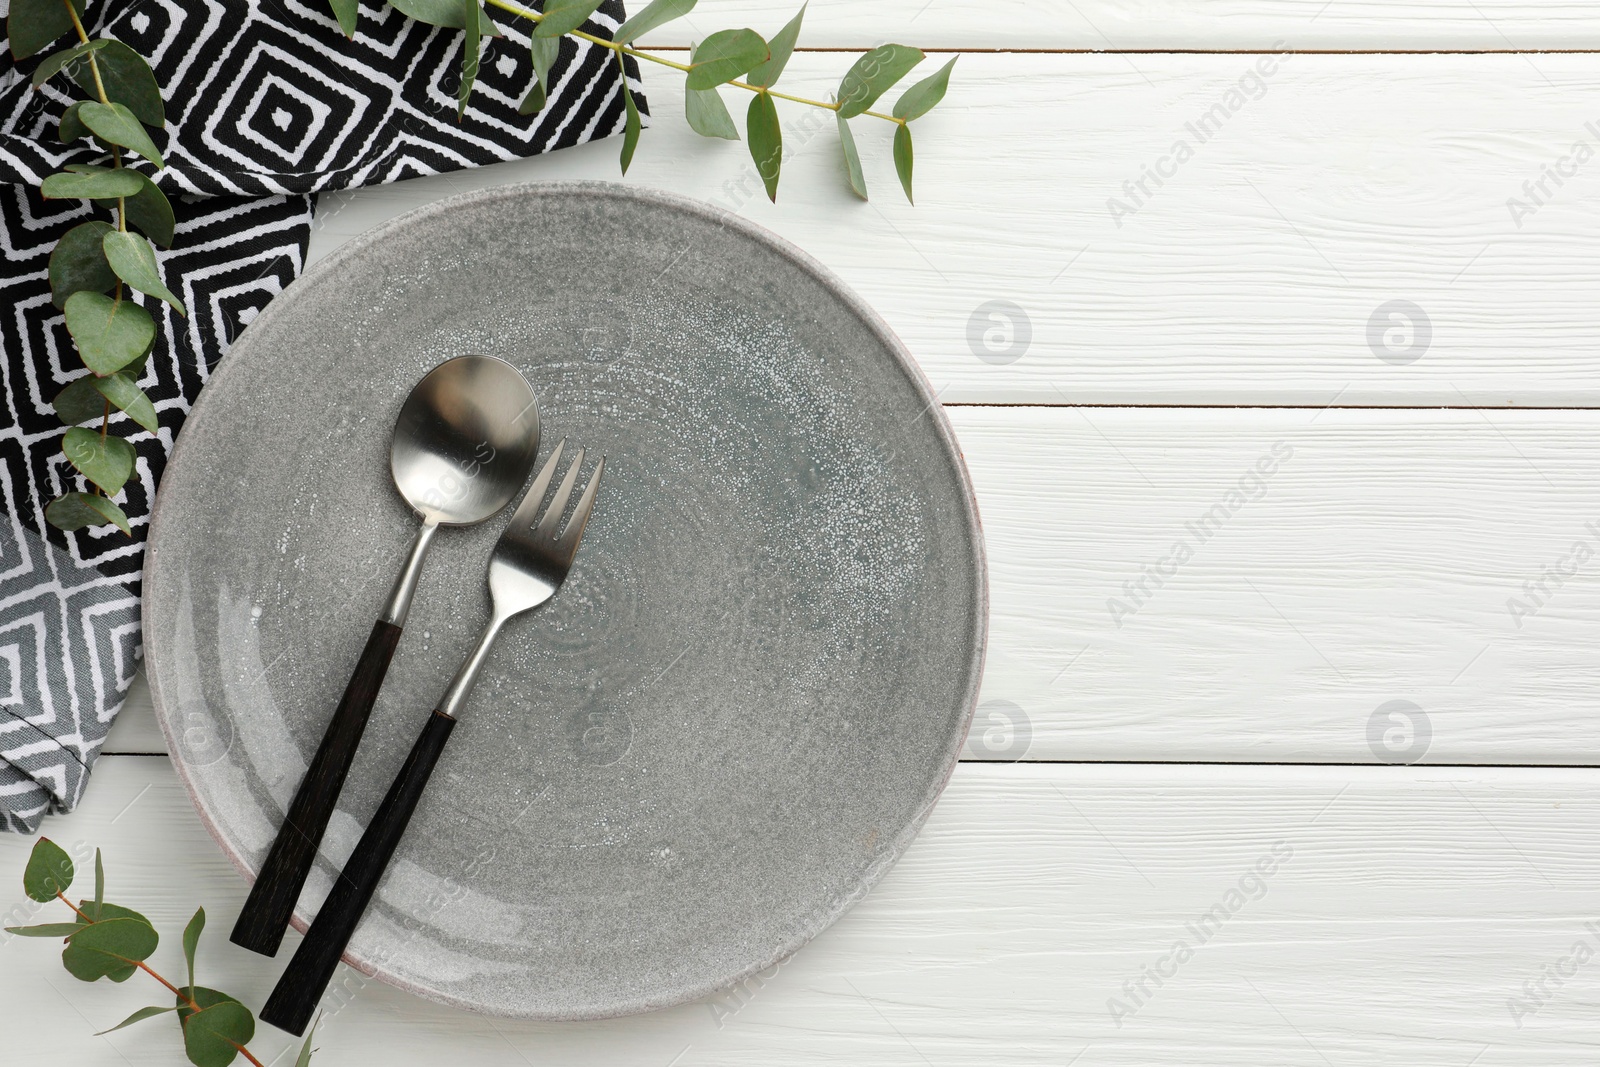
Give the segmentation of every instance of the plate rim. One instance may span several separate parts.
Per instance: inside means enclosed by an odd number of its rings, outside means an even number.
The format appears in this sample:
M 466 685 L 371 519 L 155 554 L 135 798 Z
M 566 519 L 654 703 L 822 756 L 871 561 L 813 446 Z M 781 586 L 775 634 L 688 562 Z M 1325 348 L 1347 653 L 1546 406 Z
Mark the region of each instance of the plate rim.
M 608 180 L 556 179 L 505 183 L 436 200 L 404 212 L 356 235 L 310 266 L 276 296 L 234 340 L 207 379 L 177 435 L 158 484 L 150 515 L 142 577 L 140 620 L 143 657 L 155 716 L 167 745 L 169 760 L 205 829 L 235 869 L 252 885 L 257 874 L 223 832 L 197 791 L 178 745 L 154 663 L 168 658 L 160 633 L 152 624 L 150 591 L 162 581 L 161 535 L 171 499 L 167 474 L 184 458 L 184 429 L 207 413 L 211 385 L 224 375 L 232 377 L 235 361 L 226 357 L 249 338 L 257 322 L 271 322 L 285 314 L 283 297 L 299 286 L 310 286 L 397 231 L 468 204 L 527 197 L 572 196 L 630 200 L 699 217 L 763 245 L 806 272 L 847 307 L 891 355 L 924 404 L 960 485 L 963 517 L 975 567 L 975 625 L 961 725 L 945 748 L 942 773 L 934 776 L 911 817 L 897 833 L 883 859 L 865 870 L 856 885 L 826 908 L 812 911 L 797 933 L 756 964 L 714 984 L 636 998 L 604 1011 L 516 1011 L 478 1003 L 410 979 L 346 949 L 341 960 L 366 976 L 431 1001 L 483 1015 L 545 1021 L 584 1021 L 626 1017 L 693 1002 L 734 986 L 785 961 L 836 922 L 878 884 L 916 838 L 951 778 L 971 727 L 981 686 L 989 631 L 989 590 L 986 546 L 978 506 L 965 457 L 939 397 L 911 353 L 878 312 L 823 263 L 785 237 L 718 205 L 662 189 Z M 297 907 L 289 922 L 303 934 L 309 925 Z

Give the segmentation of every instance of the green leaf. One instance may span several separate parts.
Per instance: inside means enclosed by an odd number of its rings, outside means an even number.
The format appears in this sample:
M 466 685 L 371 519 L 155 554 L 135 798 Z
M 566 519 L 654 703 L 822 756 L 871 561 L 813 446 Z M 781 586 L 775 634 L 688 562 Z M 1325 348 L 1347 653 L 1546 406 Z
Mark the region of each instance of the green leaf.
M 114 496 L 123 486 L 132 472 L 136 456 L 134 449 L 128 442 L 119 437 L 101 434 L 96 428 L 72 427 L 65 432 L 62 452 L 77 470 L 109 496 Z
M 896 44 L 885 44 L 861 56 L 843 78 L 838 94 L 839 114 L 846 118 L 854 117 L 866 111 L 885 92 L 924 58 L 924 54 L 918 49 Z
M 181 315 L 187 315 L 183 303 L 162 283 L 153 247 L 145 238 L 133 233 L 113 231 L 103 236 L 102 245 L 107 262 L 118 277 L 134 289 L 165 301 Z
M 544 37 L 557 37 L 580 28 L 600 5 L 600 0 L 547 0 L 544 6 L 544 17 L 534 26 L 533 35 Z
M 137 1010 L 121 1022 L 106 1030 L 98 1032 L 93 1036 L 100 1036 L 150 1018 L 177 1010 L 173 1007 L 148 1006 Z
M 81 122 L 104 141 L 133 151 L 149 160 L 158 168 L 165 165 L 160 153 L 137 117 L 126 106 L 116 103 L 106 104 L 90 101 L 83 104 L 78 113 Z
M 107 399 L 95 385 L 100 380 L 91 373 L 75 380 L 68 385 L 54 398 L 52 405 L 61 421 L 68 426 L 76 426 L 87 422 L 100 420 L 106 413 Z
M 65 851 L 48 838 L 40 837 L 33 847 L 23 875 L 25 893 L 30 899 L 40 902 L 47 902 L 70 887 L 74 877 L 74 868 L 70 858 Z
M 98 921 L 102 916 L 102 909 L 104 902 L 104 874 L 101 850 L 96 847 L 95 858 L 95 894 L 92 908 L 86 910 L 91 920 Z
M 239 1003 L 235 997 L 215 989 L 190 985 L 179 988 L 175 1003 L 181 1020 L 186 1020 L 196 1012 L 195 1008 L 190 1007 L 190 999 L 202 1009 L 224 1003 Z
M 139 388 L 134 379 L 126 370 L 106 377 L 91 377 L 86 379 L 100 396 L 127 414 L 136 424 L 153 433 L 159 432 L 159 420 L 153 404 L 147 395 Z
M 203 907 L 198 909 L 185 928 L 182 937 L 183 947 L 188 970 L 189 988 L 194 986 L 194 978 L 195 956 L 201 934 L 205 924 L 205 915 Z
M 59 141 L 65 145 L 88 135 L 88 131 L 79 118 L 79 112 L 82 106 L 87 101 L 78 101 L 71 104 L 64 110 L 59 122 L 57 136 Z
M 777 82 L 789 60 L 797 40 L 806 9 L 805 4 L 796 15 L 770 42 L 770 59 L 749 71 L 747 81 L 753 85 L 769 87 Z
M 20 60 L 28 58 L 73 29 L 73 23 L 65 5 L 59 0 L 11 0 L 7 21 L 7 36 L 13 57 Z M 84 10 L 84 0 L 72 0 L 73 9 L 81 16 Z
M 866 200 L 868 196 L 860 159 L 855 140 L 847 120 L 841 115 L 835 114 L 849 182 L 852 189 L 861 199 Z
M 21 936 L 46 938 L 69 937 L 79 929 L 79 925 L 75 923 L 50 923 L 24 927 L 5 927 L 6 931 Z
M 912 191 L 913 153 L 912 139 L 909 124 L 900 124 L 896 130 L 893 143 L 893 153 L 896 170 L 908 201 L 914 204 Z
M 183 1020 L 185 1050 L 190 1062 L 199 1067 L 227 1067 L 254 1035 L 255 1023 L 253 1016 L 241 1002 L 229 999 L 190 1013 Z
M 173 209 L 165 194 L 150 180 L 142 175 L 143 183 L 140 192 L 122 202 L 127 224 L 136 228 L 161 247 L 168 248 L 173 244 L 175 225 Z
M 42 61 L 32 75 L 32 83 L 36 88 L 43 85 L 48 79 L 54 76 L 70 63 L 92 51 L 105 47 L 109 42 L 103 39 L 78 44 L 71 48 L 54 53 Z
M 82 198 L 111 199 L 133 196 L 139 192 L 147 180 L 136 171 L 124 168 L 76 165 L 67 172 L 48 175 L 41 184 L 41 194 L 48 199 Z
M 320 1013 L 319 1013 L 307 1034 L 293 1067 L 309 1067 L 313 1051 L 311 1043 L 317 1026 L 320 1022 Z
M 625 21 L 614 36 L 613 41 L 620 45 L 626 45 L 643 35 L 671 21 L 688 14 L 695 6 L 697 0 L 653 0 L 649 4 Z
M 620 160 L 622 173 L 625 175 L 632 161 L 640 134 L 641 124 L 639 113 L 631 92 L 627 85 L 626 71 L 623 65 L 623 53 L 617 52 L 617 57 L 622 79 L 622 93 L 625 105 L 625 129 Z
M 109 39 L 94 57 L 108 100 L 126 106 L 142 123 L 159 129 L 164 126 L 164 104 L 154 75 L 145 59 L 124 43 Z M 92 73 L 84 63 L 73 68 L 71 72 L 74 81 L 86 92 L 98 97 L 98 90 Z
M 946 94 L 950 73 L 957 59 L 953 58 L 947 64 L 934 74 L 916 83 L 904 92 L 894 106 L 892 113 L 895 117 L 908 121 L 920 118 L 940 102 Z
M 125 512 L 117 505 L 104 497 L 88 493 L 72 492 L 50 502 L 45 509 L 46 520 L 54 527 L 69 532 L 85 528 L 110 524 L 118 527 L 123 533 L 131 536 L 131 528 Z M 126 974 L 120 977 L 112 976 L 114 981 L 120 981 L 131 975 L 134 968 L 129 967 Z
M 105 235 L 115 230 L 111 225 L 101 220 L 93 220 L 79 224 L 62 236 L 50 256 L 48 272 L 54 306 L 61 309 L 69 296 L 78 291 L 106 292 L 116 284 L 117 276 L 106 260 L 102 245 Z
M 79 292 L 69 297 L 64 306 L 67 327 L 77 345 L 86 367 L 100 375 L 112 374 L 142 357 L 152 344 L 155 336 L 155 323 L 145 309 L 125 299 L 116 300 L 99 293 Z
M 769 93 L 759 92 L 752 98 L 747 115 L 748 144 L 752 158 L 763 181 L 770 200 L 775 201 L 782 160 L 782 134 L 775 105 Z
M 423 23 L 448 28 L 465 29 L 467 12 L 460 0 L 389 0 L 390 5 L 409 17 Z M 495 35 L 498 31 L 481 7 L 477 14 L 480 35 Z
M 543 38 L 535 35 L 530 38 L 532 63 L 536 80 L 519 107 L 520 114 L 535 114 L 545 109 L 550 73 L 559 55 L 561 38 Z
M 464 114 L 470 94 L 479 71 L 481 52 L 481 38 L 479 34 L 467 32 L 463 36 L 460 84 L 458 88 L 458 119 Z M 463 6 L 463 23 L 467 24 L 476 20 L 480 9 L 478 0 L 458 0 Z
M 330 0 L 330 6 L 338 22 L 341 29 L 347 37 L 353 38 L 356 32 L 358 23 L 359 0 Z
M 736 126 L 718 90 L 714 88 L 703 90 L 686 90 L 686 118 L 691 128 L 701 136 L 738 140 L 739 136 Z
M 725 83 L 767 61 L 771 54 L 768 45 L 761 36 L 748 28 L 715 32 L 695 46 L 685 84 L 688 89 L 709 89 Z
M 131 918 L 111 918 L 83 925 L 71 938 L 63 952 L 63 966 L 80 981 L 91 982 L 109 976 L 114 981 L 125 980 L 136 969 L 134 965 L 153 954 L 160 940 L 150 923 Z

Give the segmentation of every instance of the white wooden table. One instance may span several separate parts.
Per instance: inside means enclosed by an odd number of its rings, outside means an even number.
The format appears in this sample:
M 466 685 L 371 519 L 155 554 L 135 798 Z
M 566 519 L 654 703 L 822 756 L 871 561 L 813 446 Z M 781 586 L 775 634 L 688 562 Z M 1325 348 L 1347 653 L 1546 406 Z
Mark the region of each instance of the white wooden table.
M 845 277 L 898 329 L 949 407 L 977 486 L 992 560 L 993 630 L 975 754 L 1025 758 L 964 762 L 916 845 L 863 904 L 761 984 L 718 1000 L 609 1023 L 548 1025 L 476 1018 L 358 980 L 319 1038 L 322 1064 L 908 1064 L 1593 1065 L 1599 1035 L 1600 785 L 1600 549 L 1600 157 L 1600 102 L 1600 7 L 1578 0 L 932 0 L 814 0 L 788 81 L 825 93 L 859 50 L 887 39 L 963 51 L 946 105 L 918 125 L 918 207 L 900 199 L 881 131 L 859 131 L 875 199 L 861 206 L 844 191 L 834 133 L 791 134 L 779 206 L 759 197 L 743 146 L 700 141 L 684 128 L 677 78 L 646 72 L 657 120 L 628 178 L 728 205 L 798 243 Z M 113 896 L 148 913 L 167 937 L 158 959 L 178 970 L 177 931 L 197 903 L 213 917 L 201 978 L 259 1006 L 278 970 L 225 941 L 246 889 L 202 829 L 172 772 L 142 687 L 115 728 L 80 811 L 47 824 L 56 840 L 105 848 Z M 46 943 L 0 942 L 0 1058 L 7 1063 L 182 1063 L 168 1024 L 90 1037 L 151 998 L 150 983 L 80 985 L 61 971 Z M 326 200 L 313 257 L 399 211 L 463 190 L 540 177 L 614 177 L 616 143 Z M 790 14 L 765 0 L 705 0 L 702 11 L 651 42 L 665 46 L 745 22 L 770 33 Z M 18 900 L 27 841 L 0 838 L 0 899 Z M 289 1043 L 266 1032 L 256 1045 L 270 1056 Z

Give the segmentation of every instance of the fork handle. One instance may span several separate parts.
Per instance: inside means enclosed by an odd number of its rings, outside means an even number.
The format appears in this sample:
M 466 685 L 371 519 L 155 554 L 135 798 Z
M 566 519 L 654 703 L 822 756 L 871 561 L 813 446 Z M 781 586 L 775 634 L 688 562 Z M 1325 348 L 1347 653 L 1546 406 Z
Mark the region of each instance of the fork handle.
M 405 830 L 456 721 L 438 710 L 434 711 L 303 940 L 258 1017 L 295 1035 L 303 1034 Z
M 236 922 L 230 940 L 243 947 L 268 956 L 276 953 L 339 797 L 381 685 L 402 633 L 402 626 L 381 619 L 375 623 L 362 654 Z

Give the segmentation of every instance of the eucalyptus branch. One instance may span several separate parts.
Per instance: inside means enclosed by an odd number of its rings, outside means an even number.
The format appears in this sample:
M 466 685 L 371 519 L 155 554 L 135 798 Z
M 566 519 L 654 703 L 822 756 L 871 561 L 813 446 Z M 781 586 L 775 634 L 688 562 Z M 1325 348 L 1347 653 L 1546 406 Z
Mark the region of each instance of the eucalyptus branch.
M 114 410 L 144 430 L 155 433 L 160 427 L 153 403 L 137 384 L 155 340 L 156 326 L 150 311 L 127 296 L 130 289 L 169 303 L 178 315 L 186 314 L 182 303 L 163 283 L 152 242 L 170 247 L 175 224 L 170 203 L 150 178 L 126 164 L 129 151 L 158 169 L 165 164 L 147 129 L 164 125 L 164 105 L 149 64 L 127 45 L 109 38 L 92 39 L 82 20 L 85 0 L 12 0 L 7 17 L 8 44 L 15 59 L 27 59 L 70 33 L 79 43 L 41 59 L 33 74 L 35 88 L 53 79 L 74 84 L 90 96 L 68 105 L 59 122 L 58 137 L 64 145 L 87 140 L 101 150 L 94 164 L 72 164 L 44 179 L 40 193 L 46 198 L 83 200 L 91 213 L 114 204 L 112 222 L 96 217 L 72 227 L 57 243 L 48 262 L 51 293 L 88 373 L 73 381 L 53 399 L 53 408 L 67 428 L 61 451 L 88 488 L 65 492 L 45 506 L 45 520 L 65 531 L 112 524 L 131 536 L 130 520 L 114 499 L 135 471 L 136 453 L 130 442 L 110 434 Z
M 513 0 L 389 0 L 391 6 L 413 18 L 437 26 L 462 29 L 465 33 L 458 100 L 464 112 L 481 63 L 481 37 L 496 32 L 482 4 L 533 23 L 532 55 L 535 80 L 520 108 L 525 115 L 540 112 L 546 107 L 550 73 L 558 56 L 557 42 L 565 35 L 611 51 L 620 63 L 628 56 L 685 74 L 685 117 L 693 131 L 704 136 L 738 141 L 740 135 L 718 90 L 726 86 L 752 94 L 747 114 L 746 141 L 769 197 L 775 201 L 783 157 L 782 132 L 775 100 L 834 112 L 847 176 L 852 191 L 865 200 L 868 191 L 849 119 L 865 116 L 894 125 L 893 155 L 896 170 L 908 200 L 912 198 L 913 148 L 911 124 L 938 104 L 945 95 L 954 60 L 904 91 L 890 111 L 871 110 L 873 105 L 926 57 L 920 50 L 897 44 L 883 45 L 860 56 L 844 76 L 832 100 L 821 100 L 774 89 L 794 50 L 806 8 L 768 40 L 750 28 L 718 31 L 692 47 L 689 63 L 681 63 L 634 45 L 639 37 L 691 12 L 697 0 L 653 0 L 621 25 L 612 39 L 581 28 L 600 6 L 601 0 L 546 0 L 539 10 Z M 624 174 L 631 163 L 640 135 L 640 117 L 624 73 L 621 86 L 625 116 L 621 163 Z M 355 35 L 359 15 L 356 0 L 328 0 L 345 33 Z
M 159 934 L 142 914 L 104 901 L 104 872 L 100 850 L 95 853 L 95 898 L 74 904 L 65 894 L 76 874 L 68 854 L 48 838 L 39 838 L 24 869 L 24 889 L 29 898 L 42 904 L 57 898 L 74 912 L 75 921 L 6 928 L 9 933 L 27 937 L 58 938 L 63 941 L 62 966 L 75 977 L 88 983 L 104 978 L 121 983 L 139 969 L 161 984 L 174 998 L 172 1006 L 154 1005 L 142 1008 L 102 1034 L 160 1015 L 176 1013 L 188 1058 L 197 1067 L 226 1067 L 239 1055 L 254 1067 L 266 1067 L 246 1046 L 255 1034 L 255 1020 L 251 1012 L 235 997 L 195 984 L 195 956 L 205 923 L 205 910 L 199 908 L 185 928 L 182 941 L 189 982 L 181 987 L 154 970 L 147 962 L 159 945 Z M 294 1067 L 307 1067 L 312 1055 L 311 1034 L 307 1035 Z

